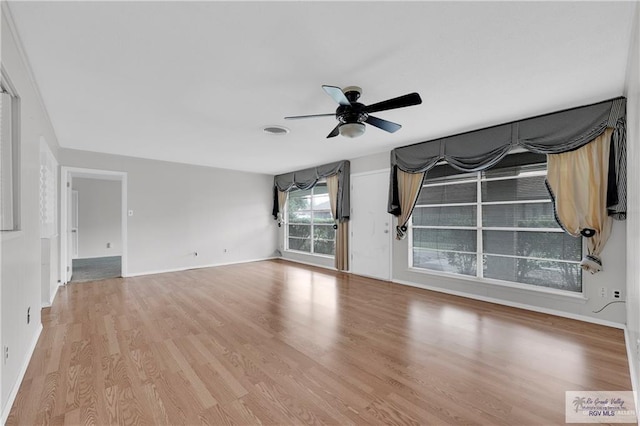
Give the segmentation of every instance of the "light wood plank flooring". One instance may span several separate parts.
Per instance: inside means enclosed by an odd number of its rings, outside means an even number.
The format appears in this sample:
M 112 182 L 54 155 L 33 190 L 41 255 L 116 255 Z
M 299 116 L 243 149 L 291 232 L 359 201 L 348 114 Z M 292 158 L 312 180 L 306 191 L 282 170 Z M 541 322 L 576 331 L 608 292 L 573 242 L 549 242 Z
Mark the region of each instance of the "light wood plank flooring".
M 73 284 L 61 289 L 52 307 L 43 314 L 44 329 L 9 417 L 8 425 L 53 424 L 239 424 L 450 424 L 543 425 L 564 423 L 565 390 L 631 390 L 623 331 L 614 329 L 280 261 L 261 262 L 133 278 Z

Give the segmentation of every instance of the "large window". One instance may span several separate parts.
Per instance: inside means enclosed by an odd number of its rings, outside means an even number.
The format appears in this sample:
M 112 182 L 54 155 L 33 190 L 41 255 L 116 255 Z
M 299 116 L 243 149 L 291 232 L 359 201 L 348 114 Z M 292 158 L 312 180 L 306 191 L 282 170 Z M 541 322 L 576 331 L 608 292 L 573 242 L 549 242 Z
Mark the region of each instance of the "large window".
M 316 254 L 333 256 L 335 252 L 335 231 L 333 227 L 334 223 L 331 214 L 329 198 L 326 183 L 318 183 L 315 187 L 309 190 L 295 190 L 288 193 L 286 238 L 288 250 L 299 251 Z
M 582 239 L 573 237 L 565 233 L 556 223 L 552 203 L 545 185 L 546 163 L 490 169 L 484 172 L 464 174 L 435 173 L 436 177 L 430 178 L 428 174 L 412 217 L 411 230 L 412 251 L 411 262 L 412 267 L 456 274 L 578 292 L 582 292 L 582 277 L 579 263 L 582 257 Z

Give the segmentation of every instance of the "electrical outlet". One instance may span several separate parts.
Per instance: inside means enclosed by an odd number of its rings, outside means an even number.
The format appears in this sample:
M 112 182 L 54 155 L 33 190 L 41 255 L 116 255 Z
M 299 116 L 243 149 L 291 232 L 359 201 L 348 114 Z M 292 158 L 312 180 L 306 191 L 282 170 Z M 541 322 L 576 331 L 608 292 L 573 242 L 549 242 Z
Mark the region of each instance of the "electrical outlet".
M 112 243 L 108 242 L 107 241 L 106 248 L 111 248 L 111 244 Z
M 601 287 L 599 293 L 601 298 L 606 298 L 607 296 L 607 291 L 606 287 Z
M 27 324 L 31 323 L 30 322 L 30 307 L 28 307 L 27 312 Z
M 616 300 L 621 300 L 623 299 L 623 295 L 622 290 L 618 289 L 614 289 L 613 291 L 612 289 L 612 298 Z
M 4 346 L 3 356 L 4 364 L 6 364 L 8 360 L 9 356 L 9 348 L 8 346 Z
M 225 247 L 223 250 L 224 253 L 227 253 L 228 251 Z

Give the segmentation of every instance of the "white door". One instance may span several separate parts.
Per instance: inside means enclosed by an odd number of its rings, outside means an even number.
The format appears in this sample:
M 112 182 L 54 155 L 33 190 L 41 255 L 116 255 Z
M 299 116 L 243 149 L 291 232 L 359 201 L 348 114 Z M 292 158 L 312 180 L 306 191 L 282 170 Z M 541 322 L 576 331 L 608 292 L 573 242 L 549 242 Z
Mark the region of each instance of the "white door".
M 78 225 L 78 191 L 72 189 L 71 217 L 71 221 L 72 255 L 72 259 L 77 259 L 78 257 L 79 228 Z
M 351 177 L 352 188 L 351 193 L 351 216 L 350 220 L 351 234 L 351 273 L 371 277 L 383 280 L 391 280 L 391 215 L 387 213 L 387 201 L 389 178 L 389 171 L 382 171 L 367 174 L 355 175 Z

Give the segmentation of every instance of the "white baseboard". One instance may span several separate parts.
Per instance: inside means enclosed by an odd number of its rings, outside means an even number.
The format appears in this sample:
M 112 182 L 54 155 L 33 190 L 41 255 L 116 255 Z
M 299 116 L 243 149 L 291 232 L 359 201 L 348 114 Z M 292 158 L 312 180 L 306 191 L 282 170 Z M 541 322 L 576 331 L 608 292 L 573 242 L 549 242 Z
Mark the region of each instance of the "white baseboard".
M 333 271 L 337 271 L 336 267 L 332 267 L 320 264 L 295 259 L 283 257 L 278 257 L 277 259 L 305 265 L 310 266 L 316 267 Z M 348 271 L 340 271 L 343 272 L 347 272 L 348 274 Z
M 629 372 L 631 380 L 632 388 L 634 392 L 635 404 L 636 408 L 636 412 L 638 412 L 639 403 L 638 398 L 638 391 L 637 372 L 634 364 L 632 360 L 637 351 L 636 349 L 636 343 L 632 342 L 627 328 L 625 325 L 624 331 L 626 351 L 627 353 L 629 368 Z
M 37 332 L 34 337 L 27 352 L 27 355 L 21 368 L 7 400 L 6 405 L 2 408 L 2 412 L 0 420 L 0 424 L 4 425 L 6 422 L 16 397 L 25 375 L 37 343 L 43 329 L 43 325 L 39 323 Z
M 50 305 L 53 304 L 53 300 L 54 301 L 58 291 L 61 286 L 61 284 L 62 283 L 58 282 L 56 287 L 55 288 L 53 295 L 51 297 L 50 301 Z
M 48 303 L 43 303 L 42 308 L 47 308 L 51 307 L 59 289 L 62 285 L 63 284 L 59 283 L 58 284 L 55 288 L 55 290 Z
M 108 254 L 89 256 L 81 256 L 75 257 L 71 260 L 84 260 L 97 259 L 109 257 L 121 257 L 123 256 L 121 252 L 119 253 Z
M 479 295 L 467 293 L 459 291 L 446 289 L 438 287 L 415 283 L 407 281 L 393 279 L 392 282 L 399 284 L 462 297 L 473 299 L 526 310 L 553 315 L 606 326 L 625 330 L 626 326 L 624 324 L 572 313 L 520 303 Z
M 174 272 L 178 272 L 197 269 L 201 269 L 215 267 L 239 264 L 256 262 L 268 260 L 278 259 L 278 257 L 268 257 L 264 258 L 252 259 L 238 261 L 212 264 L 192 266 L 188 266 L 168 269 L 160 270 L 154 270 L 139 272 L 130 273 L 125 276 L 127 277 L 136 277 L 140 276 L 160 274 Z

